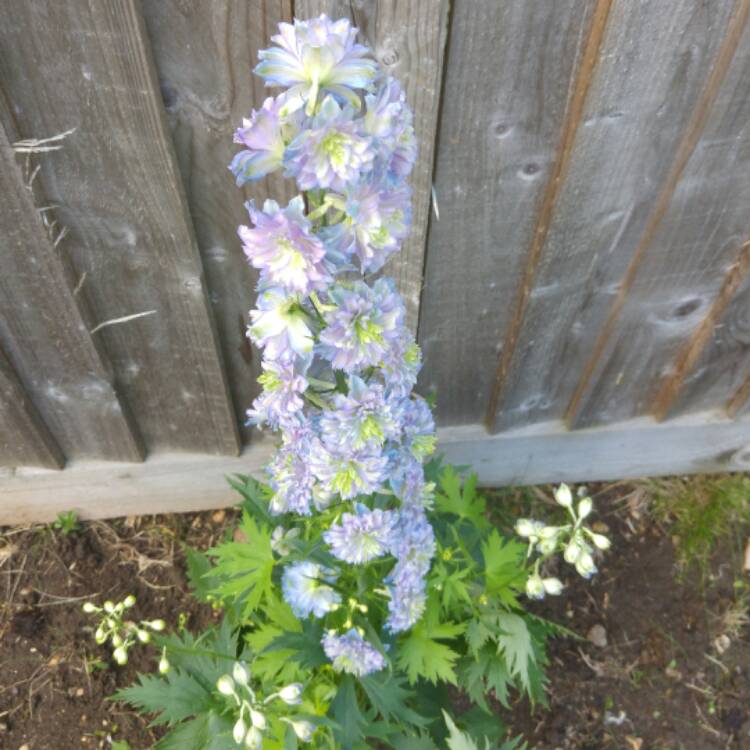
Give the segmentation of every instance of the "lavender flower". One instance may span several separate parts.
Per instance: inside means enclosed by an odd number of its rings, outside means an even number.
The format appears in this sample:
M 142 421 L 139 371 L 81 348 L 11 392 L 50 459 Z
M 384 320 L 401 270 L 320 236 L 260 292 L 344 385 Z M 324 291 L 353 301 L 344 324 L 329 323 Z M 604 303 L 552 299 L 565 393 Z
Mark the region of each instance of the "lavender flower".
M 410 561 L 399 561 L 389 575 L 387 588 L 389 596 L 389 613 L 386 623 L 386 628 L 393 633 L 403 632 L 409 629 L 418 622 L 424 612 L 426 605 L 426 583 L 422 567 Z
M 391 536 L 398 516 L 393 511 L 371 510 L 359 504 L 356 514 L 344 513 L 339 524 L 331 526 L 329 530 L 323 533 L 323 537 L 330 546 L 333 555 L 339 559 L 352 564 L 362 564 L 385 554 L 391 544 Z
M 241 186 L 247 182 L 257 180 L 281 167 L 286 144 L 283 132 L 283 121 L 280 113 L 285 102 L 285 97 L 266 98 L 260 110 L 253 110 L 250 119 L 243 119 L 243 126 L 235 131 L 234 142 L 243 144 L 249 148 L 236 154 L 229 167 L 236 177 L 237 185 Z
M 275 454 L 266 468 L 270 486 L 273 492 L 269 505 L 270 512 L 276 515 L 289 512 L 301 515 L 310 515 L 315 478 L 309 467 L 309 440 L 300 439 L 284 444 Z
M 421 461 L 434 452 L 435 444 L 435 425 L 433 416 L 428 404 L 423 398 L 417 396 L 405 401 L 402 422 L 405 440 L 414 456 Z
M 332 287 L 328 295 L 337 308 L 325 315 L 326 327 L 320 334 L 321 354 L 331 361 L 333 368 L 349 372 L 377 365 L 387 356 L 390 346 L 402 335 L 404 312 L 403 304 L 390 279 L 380 278 L 371 288 L 363 282 L 356 282 L 349 287 L 341 285 Z
M 407 397 L 416 383 L 418 374 L 421 368 L 421 351 L 408 329 L 402 328 L 390 343 L 381 363 L 382 372 L 389 391 L 394 395 Z
M 392 537 L 391 553 L 401 562 L 411 563 L 416 571 L 420 571 L 420 575 L 427 575 L 436 547 L 434 532 L 423 510 L 416 508 L 403 508 L 399 514 L 399 519 Z
M 300 189 L 305 190 L 316 188 L 343 190 L 347 184 L 356 181 L 362 172 L 370 169 L 375 155 L 371 145 L 371 138 L 361 131 L 360 121 L 355 118 L 355 111 L 350 107 L 341 108 L 331 96 L 325 98 L 310 128 L 303 129 L 287 148 L 284 161 L 287 174 L 295 178 Z
M 312 615 L 319 618 L 336 609 L 340 603 L 341 597 L 328 583 L 334 583 L 336 578 L 333 572 L 311 562 L 300 562 L 292 564 L 285 568 L 282 577 L 282 590 L 284 599 L 297 617 L 303 618 Z
M 319 440 L 315 440 L 312 445 L 309 458 L 312 473 L 320 482 L 324 491 L 337 495 L 346 500 L 353 498 L 360 494 L 370 494 L 376 491 L 384 479 L 387 465 L 387 458 L 368 446 L 358 450 L 332 450 Z
M 306 363 L 310 361 L 288 357 L 277 360 L 265 359 L 262 364 L 263 372 L 257 380 L 263 387 L 263 392 L 253 401 L 253 408 L 246 411 L 250 423 L 261 425 L 265 423 L 275 429 L 293 420 L 303 410 L 304 404 L 301 394 L 308 388 L 308 381 L 298 367 L 300 363 Z
M 313 346 L 313 335 L 309 325 L 309 317 L 302 307 L 300 299 L 295 295 L 289 295 L 281 288 L 268 288 L 259 295 L 257 303 L 258 307 L 250 313 L 252 324 L 248 330 L 250 338 L 259 346 L 265 348 L 265 356 L 271 359 L 277 359 L 285 355 L 292 354 L 303 356 L 311 354 Z
M 278 46 L 259 52 L 260 62 L 255 69 L 255 73 L 263 77 L 268 85 L 290 87 L 288 93 L 291 98 L 295 98 L 302 104 L 306 102 L 308 116 L 313 113 L 319 93 L 330 93 L 340 100 L 359 107 L 359 97 L 355 90 L 369 88 L 376 76 L 377 64 L 373 59 L 366 57 L 369 49 L 356 43 L 357 30 L 345 19 L 332 21 L 324 14 L 315 19 L 306 21 L 295 20 L 293 25 L 285 23 L 279 24 L 279 34 L 271 38 Z
M 310 222 L 304 215 L 304 201 L 300 195 L 291 200 L 285 209 L 281 209 L 276 201 L 266 199 L 262 211 L 257 210 L 252 200 L 246 204 L 250 217 L 255 227 L 240 226 L 238 233 L 243 242 L 244 252 L 253 266 L 261 271 L 264 284 L 284 288 L 290 292 L 305 295 L 315 289 L 324 289 L 332 280 L 325 263 L 325 248 L 320 239 L 311 232 Z
M 389 467 L 388 472 L 390 485 L 393 492 L 401 501 L 403 507 L 425 507 L 431 502 L 424 476 L 424 470 L 421 462 L 408 450 L 400 449 L 389 452 Z
M 323 637 L 322 642 L 325 653 L 332 662 L 334 669 L 339 672 L 344 671 L 359 677 L 382 670 L 386 664 L 384 656 L 362 637 L 358 631 L 353 628 L 343 635 L 337 635 L 335 631 L 330 631 Z

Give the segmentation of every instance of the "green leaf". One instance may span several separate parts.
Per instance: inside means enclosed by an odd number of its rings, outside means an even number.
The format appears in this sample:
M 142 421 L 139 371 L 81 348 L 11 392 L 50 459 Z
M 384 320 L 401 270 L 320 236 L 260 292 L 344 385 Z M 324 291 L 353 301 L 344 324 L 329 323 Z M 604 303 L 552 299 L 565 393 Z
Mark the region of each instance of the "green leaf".
M 213 566 L 208 556 L 196 550 L 186 546 L 184 549 L 186 557 L 188 583 L 193 593 L 198 600 L 205 602 L 211 602 L 215 582 L 211 578 L 210 574 L 213 569 Z
M 487 593 L 496 596 L 507 606 L 513 606 L 517 605 L 515 593 L 521 590 L 527 577 L 524 568 L 524 558 L 527 547 L 511 539 L 504 540 L 500 535 L 497 530 L 493 530 L 488 539 L 482 543 L 482 550 L 485 566 L 485 577 Z
M 524 618 L 516 614 L 508 612 L 495 614 L 495 618 L 499 631 L 494 635 L 498 645 L 498 653 L 502 654 L 511 675 L 519 678 L 525 690 L 530 691 L 529 667 L 537 661 L 532 645 L 531 635 Z
M 441 472 L 439 481 L 440 491 L 436 494 L 435 503 L 438 510 L 445 513 L 450 513 L 470 522 L 477 528 L 485 528 L 489 525 L 484 515 L 486 507 L 485 499 L 476 493 L 476 486 L 477 478 L 476 474 L 471 474 L 462 485 L 461 479 L 450 465 Z
M 413 692 L 405 688 L 403 679 L 387 672 L 380 672 L 359 679 L 361 686 L 379 715 L 386 721 L 397 721 L 416 727 L 425 727 L 430 721 L 419 714 L 406 704 L 414 696 Z
M 231 478 L 227 477 L 227 481 L 233 489 L 242 495 L 243 501 L 239 504 L 243 510 L 263 523 L 271 526 L 274 521 L 268 509 L 270 493 L 270 489 L 250 476 L 240 474 L 236 474 Z
M 230 541 L 211 549 L 208 554 L 217 560 L 211 576 L 216 578 L 215 591 L 222 597 L 234 600 L 241 606 L 243 617 L 247 618 L 258 608 L 265 597 L 273 592 L 272 574 L 275 561 L 271 545 L 271 533 L 266 526 L 258 525 L 246 511 L 239 529 L 246 541 L 240 542 Z
M 504 707 L 508 707 L 509 689 L 513 682 L 504 658 L 496 653 L 494 646 L 487 645 L 475 658 L 468 657 L 461 660 L 459 670 L 461 684 L 473 701 L 485 710 L 490 710 L 486 698 L 489 693 L 494 692 L 495 697 Z
M 286 684 L 296 681 L 301 678 L 301 670 L 297 661 L 292 658 L 295 652 L 291 649 L 268 648 L 276 639 L 287 633 L 302 633 L 302 626 L 286 603 L 274 597 L 269 596 L 263 613 L 268 617 L 269 622 L 260 623 L 253 626 L 252 630 L 244 634 L 245 640 L 256 655 L 252 663 L 253 674 L 265 682 L 280 682 Z
M 411 734 L 407 735 L 399 735 L 395 737 L 389 737 L 389 744 L 396 750 L 438 750 L 433 740 L 427 735 L 416 735 Z
M 313 669 L 329 662 L 321 645 L 323 633 L 323 625 L 316 622 L 307 622 L 301 625 L 301 630 L 297 632 L 284 632 L 275 638 L 266 648 L 266 652 L 282 650 L 289 652 L 289 658 L 294 660 L 304 669 Z
M 472 619 L 468 624 L 466 631 L 466 641 L 471 652 L 476 655 L 483 646 L 487 643 L 491 636 L 491 632 L 481 619 Z
M 480 750 L 479 747 L 469 735 L 462 732 L 458 729 L 449 715 L 443 710 L 443 715 L 447 728 L 448 726 L 449 735 L 446 740 L 449 750 Z M 485 740 L 484 750 L 490 750 L 489 741 Z
M 154 746 L 154 750 L 185 750 L 189 748 L 193 750 L 236 750 L 236 746 L 231 735 L 233 721 L 212 711 L 191 721 L 181 724 L 172 730 L 166 735 Z
M 111 750 L 133 750 L 127 741 L 113 740 L 111 746 Z
M 352 750 L 359 744 L 367 726 L 366 717 L 362 714 L 357 699 L 353 677 L 347 674 L 341 680 L 338 691 L 331 705 L 330 711 L 336 723 L 334 727 L 334 735 L 342 750 Z
M 442 639 L 453 639 L 464 631 L 466 625 L 451 623 L 441 623 L 431 622 L 429 618 L 425 618 L 416 625 L 400 643 L 396 659 L 399 667 L 405 671 L 410 683 L 414 684 L 420 676 L 435 684 L 439 679 L 456 685 L 454 666 L 459 654 L 448 646 L 438 641 Z

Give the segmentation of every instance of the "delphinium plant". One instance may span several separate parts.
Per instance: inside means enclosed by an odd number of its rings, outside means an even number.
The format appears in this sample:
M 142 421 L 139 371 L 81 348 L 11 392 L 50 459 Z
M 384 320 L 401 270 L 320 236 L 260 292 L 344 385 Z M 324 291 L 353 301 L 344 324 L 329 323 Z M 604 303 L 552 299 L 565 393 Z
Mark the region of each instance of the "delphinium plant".
M 243 148 L 230 165 L 239 186 L 281 169 L 300 191 L 285 207 L 272 200 L 247 204 L 250 223 L 238 230 L 248 260 L 259 272 L 257 307 L 250 314 L 249 338 L 263 351 L 261 391 L 248 413 L 251 423 L 279 434 L 279 448 L 266 469 L 266 483 L 238 475 L 230 481 L 243 497 L 243 518 L 232 538 L 203 554 L 187 553 L 195 594 L 224 611 L 222 626 L 195 636 L 185 632 L 158 639 L 171 664 L 166 676 L 141 675 L 139 683 L 118 695 L 171 727 L 158 748 L 344 748 L 384 747 L 399 750 L 488 747 L 507 734 L 491 710 L 490 697 L 506 706 L 514 689 L 544 701 L 545 640 L 555 627 L 523 610 L 522 594 L 559 593 L 563 585 L 543 578 L 527 544 L 497 531 L 489 522 L 473 476 L 466 479 L 434 458 L 435 428 L 429 404 L 413 391 L 422 360 L 393 281 L 379 273 L 408 234 L 411 217 L 409 178 L 417 152 L 411 112 L 399 83 L 381 70 L 348 21 L 323 17 L 282 25 L 254 71 L 276 90 L 235 134 Z M 463 735 L 450 717 L 450 685 L 465 691 L 475 707 L 456 721 L 470 730 Z M 576 518 L 545 545 L 544 557 L 585 533 Z M 529 520 L 531 532 L 521 534 L 530 545 L 538 528 Z

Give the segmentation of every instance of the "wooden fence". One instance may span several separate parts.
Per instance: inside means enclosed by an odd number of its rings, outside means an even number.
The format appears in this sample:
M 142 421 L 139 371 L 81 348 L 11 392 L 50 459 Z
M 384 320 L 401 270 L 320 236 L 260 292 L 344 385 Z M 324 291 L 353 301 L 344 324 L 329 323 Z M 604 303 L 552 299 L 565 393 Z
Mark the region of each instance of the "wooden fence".
M 259 358 L 243 337 L 255 283 L 234 235 L 247 197 L 289 196 L 289 184 L 274 177 L 242 194 L 228 173 L 233 129 L 264 96 L 263 84 L 249 72 L 279 21 L 322 13 L 352 16 L 384 67 L 403 82 L 415 111 L 421 151 L 414 177 L 414 234 L 389 269 L 401 288 L 426 359 L 420 388 L 437 390 L 441 445 L 451 460 L 476 466 L 484 483 L 577 480 L 750 467 L 750 0 L 193 0 L 26 0 L 0 3 L 0 228 L 3 234 L 0 291 L 0 466 L 0 522 L 45 519 L 68 507 L 90 516 L 201 508 L 229 502 L 223 474 L 258 470 L 272 449 L 271 441 L 243 427 L 243 413 L 254 397 Z

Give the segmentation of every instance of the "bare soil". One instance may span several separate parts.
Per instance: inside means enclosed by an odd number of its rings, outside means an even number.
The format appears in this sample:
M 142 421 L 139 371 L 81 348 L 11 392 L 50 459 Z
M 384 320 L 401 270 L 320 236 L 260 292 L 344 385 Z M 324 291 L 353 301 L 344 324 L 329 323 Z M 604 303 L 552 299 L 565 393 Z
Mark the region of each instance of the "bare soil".
M 734 546 L 723 544 L 708 572 L 678 570 L 672 529 L 655 522 L 637 485 L 615 485 L 597 490 L 598 523 L 612 536 L 613 546 L 594 581 L 586 583 L 557 570 L 569 586 L 560 598 L 549 598 L 535 607 L 538 613 L 579 633 L 579 638 L 561 638 L 552 643 L 548 708 L 533 708 L 521 700 L 501 718 L 539 750 L 709 750 L 730 749 L 750 750 L 750 650 L 747 621 L 750 581 Z M 133 681 L 138 671 L 152 671 L 159 655 L 151 648 L 134 649 L 127 667 L 115 667 L 106 648 L 94 645 L 91 618 L 80 610 L 84 600 L 120 599 L 131 593 L 138 599 L 133 618 L 162 616 L 175 628 L 181 621 L 191 629 L 201 629 L 218 616 L 208 607 L 197 604 L 187 590 L 182 545 L 204 549 L 218 541 L 234 524 L 233 510 L 196 514 L 132 518 L 82 524 L 81 531 L 63 535 L 46 527 L 2 530 L 0 536 L 0 747 L 4 750 L 68 750 L 112 747 L 113 741 L 126 740 L 134 750 L 148 749 L 159 736 L 143 717 L 106 698 Z

